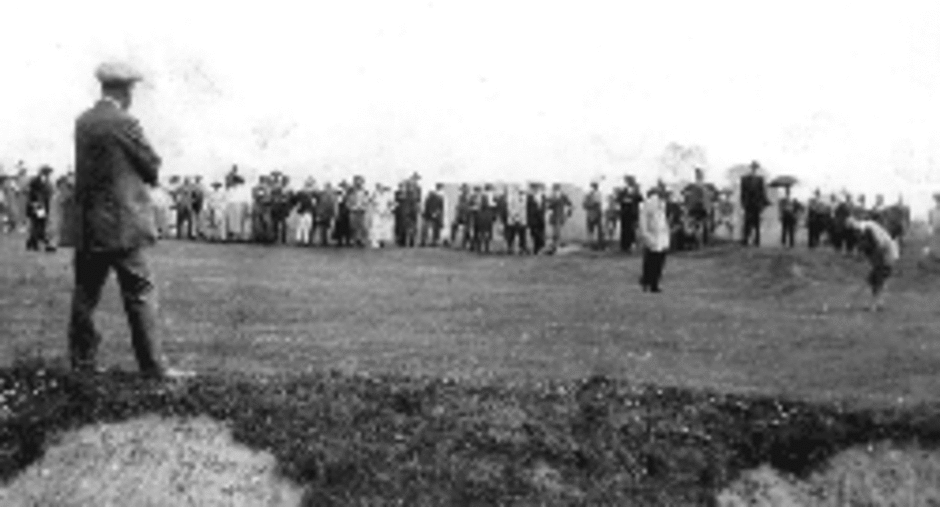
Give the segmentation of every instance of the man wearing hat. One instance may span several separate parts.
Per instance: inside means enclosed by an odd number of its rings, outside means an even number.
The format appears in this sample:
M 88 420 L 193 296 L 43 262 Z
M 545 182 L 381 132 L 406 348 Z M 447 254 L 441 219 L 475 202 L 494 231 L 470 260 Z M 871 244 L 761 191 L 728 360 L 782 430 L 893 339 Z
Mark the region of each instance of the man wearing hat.
M 572 204 L 568 196 L 562 190 L 562 186 L 559 182 L 552 185 L 552 192 L 546 200 L 546 206 L 548 210 L 549 220 L 549 224 L 551 228 L 550 247 L 550 253 L 554 253 L 561 245 L 561 233 L 565 223 L 572 214 Z
M 742 176 L 740 182 L 740 195 L 741 203 L 744 213 L 744 222 L 742 244 L 748 246 L 753 233 L 755 247 L 760 246 L 761 216 L 764 209 L 769 203 L 763 177 L 758 174 L 759 164 L 756 160 L 751 162 L 749 174 Z
M 421 246 L 429 245 L 437 247 L 440 241 L 441 231 L 444 224 L 445 201 L 444 188 L 443 183 L 437 183 L 434 189 L 427 194 L 422 211 L 422 223 Z
M 111 270 L 116 272 L 131 333 L 131 340 L 138 365 L 142 373 L 153 378 L 176 378 L 187 374 L 168 367 L 162 351 L 157 328 L 157 292 L 145 251 L 156 242 L 156 233 L 149 189 L 158 184 L 158 171 L 161 161 L 147 140 L 137 120 L 126 111 L 131 105 L 133 84 L 142 78 L 132 68 L 118 64 L 103 64 L 95 73 L 102 86 L 102 98 L 76 120 L 75 133 L 76 210 L 75 251 L 74 261 L 75 281 L 68 334 L 71 365 L 75 371 L 96 372 L 97 350 L 102 339 L 93 322 L 93 314 L 100 300 L 103 287 Z
M 462 248 L 466 249 L 470 243 L 471 236 L 469 224 L 470 222 L 470 202 L 471 198 L 470 187 L 466 182 L 460 185 L 456 208 L 455 218 L 451 226 L 451 232 L 450 239 L 451 245 L 458 245 Z M 460 241 L 458 244 L 458 235 Z
M 547 204 L 544 192 L 544 184 L 537 182 L 532 182 L 530 185 L 530 190 L 527 196 L 526 205 L 526 223 L 532 238 L 533 245 L 532 250 L 532 254 L 539 254 L 545 245 Z
M 586 227 L 588 238 L 595 241 L 594 249 L 604 250 L 605 246 L 604 228 L 603 219 L 603 197 L 599 189 L 599 183 L 593 180 L 590 184 L 590 191 L 584 196 L 582 204 L 586 214 Z
M 636 241 L 636 235 L 640 211 L 640 205 L 643 200 L 640 188 L 635 178 L 631 175 L 625 175 L 624 180 L 624 186 L 616 193 L 619 208 L 620 236 L 620 246 L 622 251 L 627 252 L 632 250 Z
M 47 231 L 47 226 L 50 213 L 50 208 L 53 192 L 53 187 L 50 177 L 53 169 L 47 165 L 41 167 L 39 174 L 30 180 L 27 189 L 27 199 L 26 214 L 29 221 L 29 233 L 25 249 L 38 251 L 41 243 L 49 253 L 56 250 L 55 245 L 50 242 Z

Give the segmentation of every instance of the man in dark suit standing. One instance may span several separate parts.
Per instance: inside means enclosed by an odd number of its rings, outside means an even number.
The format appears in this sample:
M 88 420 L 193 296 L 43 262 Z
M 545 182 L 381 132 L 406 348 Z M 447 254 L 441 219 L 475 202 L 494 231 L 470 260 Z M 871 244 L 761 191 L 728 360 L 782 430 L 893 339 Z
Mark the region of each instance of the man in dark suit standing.
M 149 189 L 158 185 L 158 171 L 161 161 L 145 137 L 137 120 L 128 113 L 133 85 L 141 76 L 131 68 L 120 64 L 102 64 L 95 73 L 102 86 L 102 98 L 77 119 L 75 129 L 76 182 L 75 195 L 77 220 L 74 241 L 75 250 L 74 263 L 75 283 L 68 334 L 70 359 L 74 371 L 96 372 L 96 353 L 102 337 L 94 327 L 93 315 L 110 271 L 116 272 L 131 333 L 132 344 L 139 368 L 146 376 L 165 379 L 186 376 L 184 372 L 169 368 L 162 353 L 157 327 L 157 293 L 144 249 L 156 242 L 156 229 Z
M 54 252 L 57 247 L 50 241 L 47 229 L 51 208 L 53 188 L 50 176 L 53 170 L 48 166 L 43 166 L 40 170 L 38 175 L 30 180 L 27 189 L 27 201 L 26 214 L 30 223 L 28 239 L 26 243 L 27 250 L 40 250 L 40 244 L 49 252 Z
M 425 199 L 424 207 L 422 213 L 422 222 L 421 247 L 429 244 L 436 247 L 440 241 L 441 229 L 443 228 L 444 206 L 444 184 L 438 183 L 433 191 L 430 191 Z
M 530 191 L 527 197 L 526 206 L 526 222 L 532 237 L 533 246 L 532 253 L 538 255 L 545 245 L 546 225 L 546 199 L 543 191 L 544 187 L 541 183 L 530 183 Z
M 639 186 L 635 178 L 631 175 L 625 175 L 624 180 L 624 186 L 617 191 L 616 198 L 618 202 L 620 227 L 620 245 L 622 251 L 627 252 L 632 250 L 636 241 L 636 235 L 640 211 L 640 205 L 643 200 L 642 194 Z
M 769 203 L 763 177 L 756 173 L 760 167 L 758 161 L 752 161 L 750 168 L 751 172 L 740 179 L 740 194 L 741 203 L 744 213 L 744 222 L 742 244 L 746 246 L 750 243 L 750 239 L 753 231 L 755 246 L 760 246 L 761 215 L 764 209 Z

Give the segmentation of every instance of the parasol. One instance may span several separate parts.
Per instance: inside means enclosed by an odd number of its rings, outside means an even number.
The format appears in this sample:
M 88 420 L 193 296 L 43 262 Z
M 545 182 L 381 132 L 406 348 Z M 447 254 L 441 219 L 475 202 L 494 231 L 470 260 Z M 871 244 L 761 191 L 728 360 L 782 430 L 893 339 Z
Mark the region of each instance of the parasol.
M 797 178 L 793 176 L 789 175 L 782 175 L 776 177 L 770 181 L 769 186 L 772 187 L 783 187 L 788 188 L 797 184 L 798 182 Z

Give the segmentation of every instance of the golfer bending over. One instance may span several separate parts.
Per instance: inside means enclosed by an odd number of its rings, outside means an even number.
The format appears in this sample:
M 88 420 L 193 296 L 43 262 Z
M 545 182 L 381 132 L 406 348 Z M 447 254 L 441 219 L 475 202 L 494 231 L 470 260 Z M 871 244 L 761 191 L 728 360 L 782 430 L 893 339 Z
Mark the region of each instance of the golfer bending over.
M 875 221 L 849 218 L 846 223 L 858 236 L 857 248 L 870 262 L 872 269 L 868 276 L 867 281 L 871 289 L 873 299 L 869 310 L 878 311 L 883 308 L 883 290 L 887 280 L 892 273 L 892 269 L 895 263 L 899 258 L 899 249 L 898 245 L 885 228 Z

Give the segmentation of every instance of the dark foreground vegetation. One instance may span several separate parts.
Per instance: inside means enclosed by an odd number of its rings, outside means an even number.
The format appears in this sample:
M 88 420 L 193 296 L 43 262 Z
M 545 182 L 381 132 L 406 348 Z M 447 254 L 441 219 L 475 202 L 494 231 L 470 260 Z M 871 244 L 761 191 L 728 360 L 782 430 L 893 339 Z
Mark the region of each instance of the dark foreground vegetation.
M 334 373 L 271 376 L 205 375 L 181 384 L 163 386 L 120 371 L 89 377 L 75 377 L 56 367 L 25 363 L 0 371 L 0 481 L 6 482 L 40 457 L 55 434 L 91 423 L 121 421 L 143 415 L 187 416 L 206 415 L 229 424 L 238 442 L 274 454 L 284 475 L 306 488 L 305 505 L 706 505 L 743 470 L 765 463 L 798 476 L 808 474 L 837 452 L 859 444 L 886 441 L 929 448 L 940 442 L 937 408 L 924 405 L 899 409 L 847 409 L 837 406 L 673 388 L 630 385 L 624 381 L 597 376 L 581 380 L 495 386 L 435 378 L 353 375 Z

